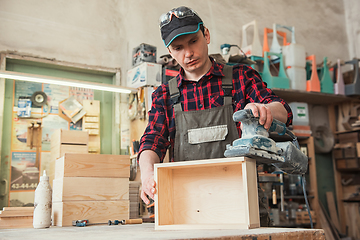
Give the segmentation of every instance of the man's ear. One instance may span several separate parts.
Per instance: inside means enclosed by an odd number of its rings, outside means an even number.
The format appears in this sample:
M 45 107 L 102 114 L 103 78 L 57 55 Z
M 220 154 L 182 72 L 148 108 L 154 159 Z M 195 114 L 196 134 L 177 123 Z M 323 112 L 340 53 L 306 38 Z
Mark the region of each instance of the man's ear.
M 209 30 L 205 27 L 204 28 L 204 34 L 207 44 L 210 44 L 210 34 Z

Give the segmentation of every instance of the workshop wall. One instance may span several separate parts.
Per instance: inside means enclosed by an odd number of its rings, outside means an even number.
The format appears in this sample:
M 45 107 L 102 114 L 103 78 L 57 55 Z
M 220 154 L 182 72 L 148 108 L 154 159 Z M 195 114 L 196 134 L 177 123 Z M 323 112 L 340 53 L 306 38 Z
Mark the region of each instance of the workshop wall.
M 359 27 L 360 17 L 353 13 L 357 12 L 353 6 L 360 8 L 356 0 L 287 1 L 285 0 L 269 2 L 260 0 L 247 1 L 217 0 L 184 1 L 138 0 L 129 1 L 125 0 L 100 1 L 92 0 L 65 1 L 61 0 L 53 1 L 31 0 L 26 1 L 14 0 L 2 0 L 0 10 L 0 28 L 1 34 L 0 51 L 15 51 L 36 56 L 64 61 L 109 67 L 120 67 L 122 71 L 122 84 L 125 85 L 126 71 L 131 68 L 131 53 L 133 48 L 143 42 L 156 46 L 158 56 L 168 53 L 160 38 L 160 32 L 158 26 L 158 17 L 164 12 L 181 5 L 186 5 L 195 9 L 203 19 L 211 34 L 210 53 L 219 53 L 220 45 L 224 43 L 241 44 L 241 26 L 255 19 L 258 21 L 260 36 L 262 40 L 264 27 L 272 28 L 272 23 L 276 23 L 295 26 L 297 42 L 304 45 L 308 54 L 316 54 L 319 63 L 326 55 L 332 63 L 338 58 L 349 60 L 349 50 L 353 51 L 360 35 L 356 32 Z M 355 34 L 357 39 L 347 40 Z M 351 25 L 346 29 L 346 23 Z

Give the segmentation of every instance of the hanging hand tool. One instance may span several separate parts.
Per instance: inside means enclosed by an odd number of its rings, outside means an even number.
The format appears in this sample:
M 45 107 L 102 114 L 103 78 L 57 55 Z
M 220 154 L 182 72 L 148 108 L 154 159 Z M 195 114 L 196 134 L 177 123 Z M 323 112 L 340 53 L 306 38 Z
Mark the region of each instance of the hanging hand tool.
M 303 174 L 307 172 L 308 157 L 300 151 L 296 136 L 292 132 L 287 129 L 285 124 L 275 119 L 268 131 L 259 122 L 259 117 L 255 117 L 250 109 L 238 110 L 233 115 L 233 120 L 236 122 L 241 122 L 243 127 L 242 130 L 242 137 L 233 141 L 233 145 L 228 144 L 224 153 L 225 157 L 235 157 L 244 156 L 256 159 L 259 162 L 268 164 L 272 164 L 288 174 Z M 284 136 L 285 133 L 292 138 L 292 142 L 276 142 L 269 138 L 269 132 L 274 132 Z

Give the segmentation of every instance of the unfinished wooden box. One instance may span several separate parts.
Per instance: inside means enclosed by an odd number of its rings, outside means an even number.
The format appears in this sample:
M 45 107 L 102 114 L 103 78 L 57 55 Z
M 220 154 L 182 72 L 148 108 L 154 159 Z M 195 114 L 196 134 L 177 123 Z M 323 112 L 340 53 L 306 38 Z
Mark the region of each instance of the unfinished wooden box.
M 89 220 L 89 223 L 106 223 L 110 220 L 121 220 L 129 218 L 129 200 L 123 200 L 121 201 L 79 201 L 57 202 L 53 202 L 52 207 L 52 217 L 54 226 L 72 226 L 72 221 L 75 220 L 85 219 Z
M 54 131 L 51 137 L 51 145 L 50 168 L 50 172 L 47 173 L 49 177 L 50 184 L 52 186 L 55 175 L 55 161 L 66 153 L 88 153 L 88 149 L 89 133 L 81 131 L 69 130 L 58 129 Z
M 58 129 L 54 131 L 54 132 L 51 136 L 51 143 L 52 147 L 57 145 L 64 144 L 83 145 L 87 145 L 89 140 L 89 135 L 88 133 L 83 131 L 67 130 L 62 129 Z
M 110 178 L 123 177 L 130 178 L 130 157 L 127 155 L 121 155 L 99 154 L 83 154 L 65 153 L 64 156 L 56 160 L 55 167 L 55 177 L 56 179 L 64 177 L 105 177 Z
M 155 230 L 161 230 L 192 229 L 247 229 L 260 227 L 256 170 L 256 164 L 255 160 L 242 157 L 236 158 L 228 158 L 169 163 L 155 164 L 155 177 L 157 189 L 157 194 L 155 194 Z
M 73 220 L 88 219 L 90 223 L 106 223 L 110 220 L 120 220 L 129 218 L 129 187 L 130 165 L 130 156 L 124 155 L 78 154 L 65 153 L 64 156 L 56 160 L 55 167 L 55 178 L 53 182 L 52 215 L 53 225 L 58 226 L 71 226 Z

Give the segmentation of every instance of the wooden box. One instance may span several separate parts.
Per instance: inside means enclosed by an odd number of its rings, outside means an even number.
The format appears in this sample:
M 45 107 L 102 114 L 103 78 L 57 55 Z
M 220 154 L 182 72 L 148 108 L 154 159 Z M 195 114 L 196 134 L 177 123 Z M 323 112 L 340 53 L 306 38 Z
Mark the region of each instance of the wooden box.
M 258 192 L 256 172 L 256 162 L 252 159 L 239 157 L 237 158 L 227 158 L 169 163 L 155 164 L 155 177 L 157 189 L 155 196 L 155 230 L 161 230 L 190 229 L 247 229 L 260 227 L 258 200 Z
M 65 153 L 64 156 L 56 160 L 55 167 L 55 179 L 66 177 L 93 177 L 116 178 L 130 178 L 130 156 L 126 155 L 119 155 L 97 154 L 79 154 Z
M 105 178 L 83 177 L 65 177 L 63 178 L 55 179 L 53 182 L 53 193 L 52 200 L 53 202 L 70 201 L 77 201 L 81 200 L 92 201 L 99 200 L 104 201 L 125 200 L 129 200 L 129 178 Z
M 63 156 L 64 156 L 65 153 L 74 153 L 87 154 L 88 152 L 88 145 L 78 145 L 64 144 L 60 144 L 51 148 L 51 160 L 55 160 Z
M 121 220 L 129 218 L 129 200 L 121 200 L 119 201 L 80 201 L 58 202 L 53 202 L 52 209 L 52 217 L 54 226 L 72 226 L 72 220 L 88 219 L 90 223 L 106 223 L 110 220 Z M 77 186 L 80 188 L 82 186 Z
M 54 132 L 51 136 L 51 147 L 56 146 L 62 144 L 72 144 L 83 145 L 87 145 L 89 140 L 89 134 L 86 132 L 82 131 L 68 130 L 58 129 L 54 131 Z
M 299 211 L 297 212 L 296 213 L 296 223 L 299 224 L 310 224 L 310 217 L 307 211 Z M 313 223 L 316 223 L 316 216 L 314 211 L 310 211 Z

